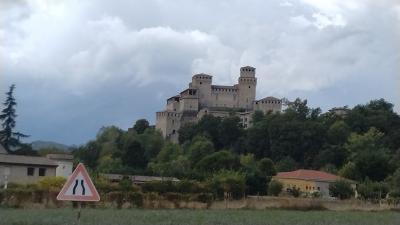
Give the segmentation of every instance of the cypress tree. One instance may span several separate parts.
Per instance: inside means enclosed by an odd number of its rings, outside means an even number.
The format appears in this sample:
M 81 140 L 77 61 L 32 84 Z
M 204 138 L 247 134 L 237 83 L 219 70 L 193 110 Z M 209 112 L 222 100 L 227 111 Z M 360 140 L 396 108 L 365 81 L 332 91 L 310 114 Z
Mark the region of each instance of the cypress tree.
M 21 145 L 20 138 L 28 137 L 29 136 L 19 132 L 15 132 L 14 129 L 16 125 L 16 118 L 17 116 L 15 108 L 17 104 L 15 99 L 13 95 L 14 93 L 15 86 L 14 84 L 10 86 L 8 93 L 6 91 L 6 99 L 3 104 L 5 108 L 1 111 L 0 118 L 2 129 L 0 132 L 0 141 L 6 150 L 10 152 L 10 148 L 15 148 Z

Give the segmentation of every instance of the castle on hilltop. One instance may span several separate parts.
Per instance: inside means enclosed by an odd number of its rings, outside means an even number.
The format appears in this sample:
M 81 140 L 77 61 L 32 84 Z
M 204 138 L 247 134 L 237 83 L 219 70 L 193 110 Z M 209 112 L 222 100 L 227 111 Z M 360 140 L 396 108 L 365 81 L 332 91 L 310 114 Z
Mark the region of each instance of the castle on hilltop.
M 280 112 L 282 108 L 282 100 L 274 97 L 267 97 L 256 101 L 256 91 L 257 79 L 255 76 L 256 69 L 250 66 L 240 67 L 240 75 L 238 79 L 238 83 L 232 86 L 212 85 L 212 76 L 205 74 L 197 74 L 193 76 L 188 88 L 176 95 L 167 99 L 167 104 L 165 110 L 156 113 L 156 129 L 160 130 L 164 137 L 174 142 L 178 142 L 178 131 L 181 126 L 187 123 L 195 123 L 205 115 L 209 114 L 219 117 L 228 117 L 233 113 L 240 118 L 244 128 L 250 127 L 252 115 L 257 109 L 265 113 L 270 112 Z

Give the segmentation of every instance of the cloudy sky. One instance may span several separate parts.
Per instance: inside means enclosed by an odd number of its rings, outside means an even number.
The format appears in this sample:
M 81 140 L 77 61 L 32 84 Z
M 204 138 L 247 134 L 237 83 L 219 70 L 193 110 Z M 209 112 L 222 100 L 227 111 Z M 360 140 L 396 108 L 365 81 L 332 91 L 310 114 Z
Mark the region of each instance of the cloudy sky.
M 31 135 L 30 140 L 47 140 L 70 144 L 82 144 L 94 137 L 99 128 L 108 125 L 116 125 L 125 129 L 132 126 L 135 120 L 145 118 L 154 124 L 156 111 L 164 108 L 166 98 L 185 88 L 194 73 L 203 72 L 214 75 L 214 83 L 230 85 L 236 82 L 240 66 L 249 65 L 256 67 L 258 80 L 257 97 L 273 96 L 293 99 L 297 97 L 306 98 L 313 107 L 320 106 L 324 111 L 332 107 L 365 103 L 372 99 L 384 98 L 393 103 L 399 112 L 400 58 L 400 4 L 398 0 L 205 0 L 125 0 L 0 0 L 0 92 L 4 93 L 12 82 L 16 84 L 17 109 L 18 117 L 17 125 L 19 130 Z M 0 99 L 4 102 L 4 94 L 0 94 Z

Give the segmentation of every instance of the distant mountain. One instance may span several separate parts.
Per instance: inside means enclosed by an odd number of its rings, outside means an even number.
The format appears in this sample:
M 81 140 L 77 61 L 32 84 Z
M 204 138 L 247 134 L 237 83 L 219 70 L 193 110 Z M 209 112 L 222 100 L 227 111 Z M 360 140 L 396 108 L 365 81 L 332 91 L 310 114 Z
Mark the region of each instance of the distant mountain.
M 70 150 L 71 146 L 66 145 L 54 142 L 48 141 L 35 141 L 31 143 L 33 149 L 36 150 L 37 150 L 45 148 L 55 148 L 60 149 L 66 151 Z

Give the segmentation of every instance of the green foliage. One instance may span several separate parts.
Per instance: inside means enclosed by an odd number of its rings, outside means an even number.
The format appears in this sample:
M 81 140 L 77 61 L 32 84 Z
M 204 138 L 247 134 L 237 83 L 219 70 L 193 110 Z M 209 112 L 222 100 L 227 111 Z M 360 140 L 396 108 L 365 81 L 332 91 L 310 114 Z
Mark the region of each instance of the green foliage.
M 213 143 L 206 138 L 201 136 L 196 136 L 192 141 L 188 149 L 189 160 L 193 165 L 200 161 L 200 160 L 206 156 L 211 154 L 214 152 L 214 148 Z
M 252 116 L 252 123 L 255 124 L 263 120 L 264 116 L 264 113 L 262 112 L 263 111 L 258 110 L 254 111 L 254 112 Z
M 138 119 L 133 127 L 134 130 L 139 134 L 145 133 L 144 132 L 148 127 L 149 129 L 149 122 L 145 119 L 139 119 L 139 121 Z
M 358 192 L 363 199 L 381 199 L 385 198 L 389 191 L 389 185 L 383 182 L 373 182 L 369 180 L 367 180 L 362 183 L 358 184 L 357 189 Z
M 239 160 L 238 157 L 229 151 L 225 150 L 221 151 L 219 151 L 205 157 L 196 164 L 195 167 L 198 171 L 206 173 L 211 173 L 216 172 L 220 170 L 226 169 L 229 170 L 237 168 L 239 164 Z
M 351 185 L 348 181 L 344 180 L 338 180 L 329 185 L 329 192 L 332 197 L 336 197 L 342 200 L 344 199 L 348 199 L 354 196 L 354 191 Z
M 268 195 L 274 196 L 278 196 L 282 191 L 283 187 L 283 184 L 280 182 L 276 180 L 273 180 L 269 183 L 268 188 Z
M 137 207 L 141 207 L 143 206 L 144 198 L 143 194 L 139 192 L 129 192 L 127 196 L 127 200 L 134 206 Z
M 353 180 L 358 180 L 360 179 L 360 175 L 359 172 L 356 167 L 355 163 L 351 162 L 349 162 L 343 166 L 338 172 L 341 177 L 347 178 Z
M 262 176 L 270 177 L 276 175 L 277 172 L 275 168 L 274 164 L 271 159 L 267 158 L 262 158 L 258 163 L 258 168 L 261 173 Z
M 300 189 L 300 188 L 293 187 L 290 189 L 290 193 L 294 196 L 293 197 L 297 198 L 300 197 L 300 196 L 302 193 Z
M 0 118 L 2 130 L 0 130 L 0 142 L 8 152 L 12 148 L 18 148 L 21 144 L 20 139 L 28 137 L 29 136 L 19 132 L 14 131 L 16 124 L 16 120 L 17 114 L 15 109 L 17 104 L 14 97 L 14 93 L 15 85 L 14 84 L 10 86 L 8 93 L 6 91 L 6 99 L 4 103 L 3 102 L 4 108 L 0 114 Z
M 230 194 L 233 199 L 239 199 L 244 196 L 246 186 L 245 183 L 245 175 L 242 173 L 230 170 L 223 170 L 219 172 L 210 177 L 208 181 L 207 181 L 210 188 L 213 193 L 217 198 L 221 199 L 224 197 L 224 193 L 226 193 Z
M 63 177 L 55 177 L 48 176 L 41 178 L 38 182 L 38 186 L 42 189 L 48 191 L 57 191 L 61 190 L 61 189 L 66 181 L 67 180 Z
M 297 169 L 297 165 L 296 161 L 292 158 L 291 157 L 287 157 L 283 159 L 279 161 L 278 161 L 276 165 L 277 171 L 281 172 L 285 172 L 292 171 Z

